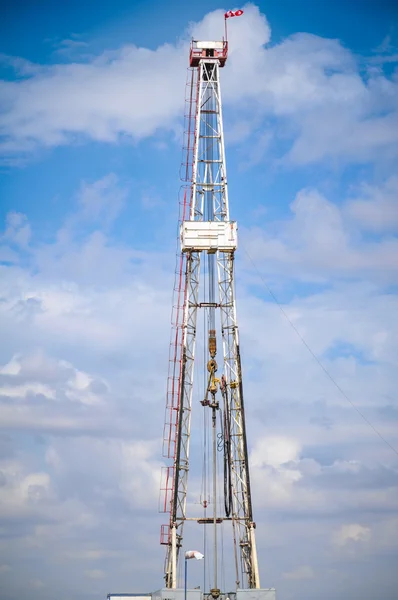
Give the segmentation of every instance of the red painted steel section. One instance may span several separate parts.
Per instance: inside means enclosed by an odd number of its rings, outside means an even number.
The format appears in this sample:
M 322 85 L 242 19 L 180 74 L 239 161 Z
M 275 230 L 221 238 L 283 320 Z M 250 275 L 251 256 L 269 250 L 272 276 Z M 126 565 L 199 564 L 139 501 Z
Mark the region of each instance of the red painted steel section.
M 163 456 L 172 460 L 172 465 L 162 468 L 159 512 L 171 514 L 172 502 L 174 494 L 174 474 L 177 443 L 177 437 L 179 406 L 181 391 L 184 310 L 187 294 L 185 277 L 186 263 L 185 253 L 179 252 L 177 254 L 173 299 L 171 340 L 169 350 L 169 370 L 168 374 L 165 419 L 163 438 Z M 181 179 L 188 185 L 183 187 L 183 199 L 180 203 L 179 224 L 183 221 L 189 219 L 190 206 L 192 201 L 192 173 L 195 144 L 195 131 L 196 109 L 198 94 L 198 76 L 197 69 L 189 69 L 187 82 L 184 142 L 183 149 L 184 157 L 182 167 Z M 161 544 L 168 545 L 170 541 L 170 525 L 161 525 Z
M 206 49 L 197 48 L 196 49 L 194 45 L 195 43 L 194 40 L 191 44 L 190 55 L 190 67 L 198 67 L 201 59 L 205 58 L 209 58 L 218 59 L 221 68 L 224 66 L 226 62 L 228 53 L 228 41 L 224 40 L 222 49 L 214 49 L 210 57 Z

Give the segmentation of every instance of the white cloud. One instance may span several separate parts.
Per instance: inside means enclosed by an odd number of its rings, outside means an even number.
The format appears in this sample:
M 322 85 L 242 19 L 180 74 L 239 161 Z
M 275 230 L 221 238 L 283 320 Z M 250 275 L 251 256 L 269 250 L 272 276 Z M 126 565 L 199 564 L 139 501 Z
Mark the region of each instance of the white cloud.
M 311 566 L 301 566 L 289 572 L 284 573 L 283 576 L 285 579 L 296 580 L 300 580 L 311 579 L 315 577 L 315 573 Z
M 251 476 L 253 483 L 254 497 L 257 507 L 266 506 L 280 507 L 290 505 L 294 491 L 294 484 L 299 481 L 302 477 L 300 470 L 293 468 L 283 468 L 275 469 L 267 467 L 260 468 L 254 463 L 251 468 Z
M 258 441 L 251 454 L 251 464 L 255 467 L 260 467 L 267 465 L 277 468 L 286 463 L 294 461 L 298 458 L 301 448 L 297 440 L 281 437 L 265 437 Z
M 43 67 L 29 79 L 24 79 L 18 83 L 2 82 L 1 91 L 9 108 L 8 113 L 0 122 L 0 126 L 6 136 L 10 136 L 4 148 L 12 150 L 16 148 L 29 149 L 38 143 L 50 146 L 66 143 L 82 135 L 101 141 L 115 141 L 125 133 L 138 139 L 152 134 L 160 127 L 172 127 L 183 106 L 183 98 L 176 102 L 175 89 L 183 90 L 185 54 L 168 45 L 161 46 L 156 52 L 131 45 L 112 52 L 105 52 L 90 63 L 76 63 Z M 170 90 L 162 95 L 162 103 L 158 98 L 159 89 Z M 176 67 L 170 70 L 163 68 L 166 63 L 173 63 Z
M 0 370 L 0 399 L 2 415 L 1 430 L 21 430 L 62 432 L 71 434 L 88 433 L 97 434 L 104 431 L 113 432 L 115 427 L 124 429 L 126 436 L 129 426 L 121 415 L 117 416 L 112 406 L 109 387 L 106 381 L 99 375 L 94 377 L 83 371 L 75 368 L 69 361 L 51 359 L 40 351 L 15 357 Z
M 334 542 L 340 546 L 344 546 L 351 542 L 360 543 L 365 543 L 371 540 L 371 529 L 362 525 L 353 523 L 344 525 L 337 531 L 334 537 Z
M 346 209 L 348 215 L 358 222 L 361 227 L 370 231 L 383 232 L 387 231 L 395 232 L 398 228 L 398 177 L 392 176 L 380 186 L 376 186 L 364 184 L 359 191 L 358 197 L 352 199 L 347 202 Z
M 30 384 L 19 385 L 11 387 L 4 386 L 0 387 L 0 396 L 11 398 L 25 398 L 28 396 L 35 396 L 42 395 L 50 399 L 54 399 L 55 397 L 54 392 L 49 387 L 39 383 L 28 383 Z
M 20 373 L 21 369 L 21 365 L 17 357 L 13 357 L 9 362 L 1 367 L 0 368 L 0 374 L 5 375 L 17 375 Z
M 334 107 L 325 107 L 301 117 L 300 128 L 300 133 L 286 157 L 287 161 L 297 165 L 303 165 L 320 161 L 331 159 L 336 163 L 354 162 L 365 163 L 374 161 L 381 157 L 389 161 L 397 156 L 396 150 L 398 138 L 398 113 L 396 109 L 383 116 L 366 114 L 362 117 L 343 105 Z
M 18 246 L 24 248 L 28 245 L 31 235 L 30 225 L 28 224 L 26 215 L 12 211 L 7 215 L 6 222 L 6 229 L 3 235 L 0 235 L 0 241 Z
M 265 130 L 260 136 L 260 147 L 254 160 L 273 146 L 268 126 L 261 124 L 264 117 L 278 119 L 283 140 L 290 139 L 291 147 L 286 154 L 286 161 L 299 164 L 328 159 L 360 161 L 395 156 L 398 137 L 397 82 L 378 72 L 363 78 L 353 55 L 338 41 L 302 33 L 294 35 L 274 46 L 270 46 L 271 33 L 269 23 L 256 6 L 249 4 L 244 7 L 244 16 L 231 23 L 229 29 L 229 61 L 223 72 L 223 98 L 244 138 L 260 126 Z M 4 103 L 4 111 L 0 118 L 4 152 L 29 151 L 38 146 L 52 146 L 69 143 L 82 138 L 111 142 L 127 137 L 137 140 L 150 136 L 162 129 L 179 131 L 183 105 L 183 97 L 190 35 L 209 39 L 222 37 L 223 10 L 216 10 L 190 26 L 176 45 L 161 45 L 155 50 L 126 45 L 112 51 L 106 51 L 94 58 L 86 57 L 79 62 L 46 66 L 32 66 L 26 71 L 26 62 L 10 59 L 16 68 L 23 68 L 25 77 L 15 81 L 2 81 L 0 89 Z M 165 65 L 173 65 L 172 69 L 165 69 Z
M 3 479 L 3 484 L 0 488 L 0 518 L 9 520 L 21 517 L 23 518 L 33 514 L 39 517 L 45 514 L 47 504 L 53 500 L 53 491 L 49 474 L 45 472 L 26 472 L 26 468 L 21 462 L 8 460 L 4 460 L 0 462 L 0 467 Z
M 346 278 L 365 279 L 386 283 L 393 283 L 397 281 L 398 263 L 398 240 L 394 237 L 385 237 L 376 241 L 365 238 L 344 219 L 344 215 L 341 209 L 326 198 L 317 189 L 302 189 L 290 206 L 292 218 L 274 223 L 270 223 L 266 229 L 257 228 L 245 234 L 247 250 L 251 256 L 261 257 L 261 262 L 267 265 L 267 271 L 285 273 L 288 277 L 309 281 L 325 281 L 331 276 Z
M 25 399 L 29 396 L 43 396 L 48 399 L 62 401 L 69 400 L 89 405 L 101 403 L 101 397 L 107 393 L 107 384 L 99 379 L 95 380 L 86 373 L 76 369 L 66 361 L 56 361 L 49 359 L 41 352 L 37 352 L 32 355 L 13 357 L 10 362 L 3 366 L 0 372 L 4 385 L 0 385 L 0 397 L 16 398 Z M 44 383 L 38 380 L 46 380 L 50 383 Z

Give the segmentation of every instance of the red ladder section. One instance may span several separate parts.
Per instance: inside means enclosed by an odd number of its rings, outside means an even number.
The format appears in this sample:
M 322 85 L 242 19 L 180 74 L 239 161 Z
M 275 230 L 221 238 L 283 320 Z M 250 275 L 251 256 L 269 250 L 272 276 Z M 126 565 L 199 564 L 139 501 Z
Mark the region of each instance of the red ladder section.
M 174 477 L 177 442 L 178 419 L 181 388 L 184 307 L 186 300 L 186 291 L 185 273 L 186 257 L 181 251 L 177 255 L 173 296 L 172 322 L 171 339 L 169 349 L 169 369 L 167 385 L 165 420 L 163 435 L 163 456 L 173 461 L 171 466 L 163 467 L 161 480 L 159 512 L 171 514 L 174 491 Z M 180 199 L 179 224 L 183 221 L 189 219 L 189 213 L 192 200 L 192 172 L 196 141 L 196 111 L 198 92 L 198 74 L 197 69 L 189 69 L 186 87 L 186 100 L 183 152 L 184 159 L 181 166 L 180 177 L 187 184 L 180 189 L 183 193 Z M 170 540 L 170 525 L 161 525 L 161 544 L 168 545 Z

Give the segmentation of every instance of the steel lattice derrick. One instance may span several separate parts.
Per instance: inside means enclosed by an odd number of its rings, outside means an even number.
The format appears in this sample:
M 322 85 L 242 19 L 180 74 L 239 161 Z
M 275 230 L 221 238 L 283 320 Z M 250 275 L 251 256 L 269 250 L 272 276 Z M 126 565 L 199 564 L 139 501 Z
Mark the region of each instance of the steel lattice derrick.
M 220 408 L 218 398 L 221 390 L 228 431 L 223 433 L 228 439 L 228 444 L 224 446 L 224 463 L 228 469 L 228 504 L 225 517 L 232 520 L 235 555 L 237 587 L 260 588 L 251 496 L 244 408 L 243 387 L 234 283 L 234 254 L 236 247 L 236 223 L 229 222 L 229 212 L 219 72 L 219 67 L 225 64 L 227 47 L 224 42 L 196 42 L 203 45 L 191 57 L 191 66 L 195 67 L 190 78 L 186 167 L 184 176 L 186 180 L 192 176 L 189 207 L 185 196 L 181 230 L 181 251 L 175 329 L 175 340 L 172 344 L 170 361 L 172 374 L 169 378 L 170 416 L 167 426 L 167 456 L 173 459 L 173 465 L 166 468 L 167 480 L 165 487 L 164 510 L 171 513 L 167 537 L 167 549 L 165 573 L 166 587 L 173 588 L 177 587 L 177 569 L 179 553 L 182 546 L 184 522 L 188 519 L 186 512 L 189 468 L 190 435 L 194 376 L 197 311 L 201 305 L 199 280 L 201 259 L 206 257 L 208 286 L 203 304 L 206 308 L 208 319 L 209 383 L 202 405 L 206 411 L 212 409 L 213 437 L 213 518 L 201 520 L 214 523 L 214 552 L 217 556 L 217 524 L 224 519 L 217 514 L 216 437 L 216 415 Z M 217 353 L 216 310 L 219 310 L 223 351 L 223 373 L 220 380 L 215 374 L 218 368 L 215 359 Z M 217 598 L 217 557 L 214 565 L 215 581 L 212 592 Z M 216 303 L 217 284 L 219 297 Z

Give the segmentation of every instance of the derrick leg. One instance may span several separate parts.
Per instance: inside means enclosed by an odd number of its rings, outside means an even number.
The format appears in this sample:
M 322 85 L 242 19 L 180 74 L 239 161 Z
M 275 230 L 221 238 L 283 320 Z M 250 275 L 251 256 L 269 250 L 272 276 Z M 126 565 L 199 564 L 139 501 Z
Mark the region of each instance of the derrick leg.
M 200 265 L 200 252 L 192 252 L 187 255 L 186 265 L 183 328 L 182 338 L 181 373 L 179 383 L 179 394 L 176 445 L 176 453 L 174 461 L 174 472 L 172 502 L 170 518 L 170 538 L 166 560 L 166 587 L 177 588 L 177 574 L 179 551 L 182 544 L 184 522 L 186 517 L 186 501 L 189 467 L 190 430 L 194 368 L 197 310 L 198 300 Z
M 241 573 L 236 572 L 236 580 L 240 582 L 240 587 L 260 588 L 254 529 L 248 460 L 248 454 L 244 410 L 243 387 L 235 302 L 234 281 L 234 252 L 218 252 L 218 270 L 219 290 L 225 373 L 226 383 L 230 393 L 230 449 L 232 500 L 232 514 L 234 534 L 237 538 L 236 543 L 240 549 L 241 561 Z

